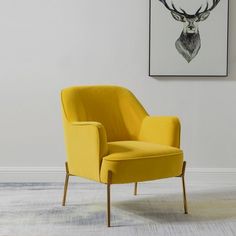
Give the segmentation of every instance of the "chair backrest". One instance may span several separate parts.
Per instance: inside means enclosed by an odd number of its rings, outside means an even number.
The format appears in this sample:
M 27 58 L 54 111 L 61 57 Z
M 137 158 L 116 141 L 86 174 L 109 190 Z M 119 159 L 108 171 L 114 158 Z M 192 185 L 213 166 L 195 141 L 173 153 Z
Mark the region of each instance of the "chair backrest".
M 142 121 L 147 114 L 147 113 L 143 107 L 132 93 L 125 88 L 114 86 L 82 86 L 78 87 L 72 87 L 64 89 L 61 94 L 62 104 L 65 119 L 69 122 L 78 121 L 96 121 L 102 123 L 106 129 L 108 141 L 131 140 L 136 140 L 138 136 Z

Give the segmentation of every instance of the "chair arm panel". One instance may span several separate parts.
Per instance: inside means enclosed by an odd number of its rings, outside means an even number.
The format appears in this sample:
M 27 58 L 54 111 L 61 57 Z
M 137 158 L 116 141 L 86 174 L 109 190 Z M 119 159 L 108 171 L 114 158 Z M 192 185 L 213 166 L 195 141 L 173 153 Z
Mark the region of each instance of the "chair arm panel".
M 96 122 L 69 122 L 65 121 L 65 140 L 66 144 L 68 165 L 70 174 L 79 176 L 83 177 L 97 181 L 100 181 L 100 169 L 102 158 L 107 155 L 108 149 L 106 133 L 104 126 L 100 123 Z
M 157 143 L 171 146 L 179 148 L 180 146 L 180 133 L 181 127 L 180 122 L 178 118 L 173 116 L 148 116 L 146 117 L 145 117 L 142 123 L 139 135 L 139 140 L 144 141 Z

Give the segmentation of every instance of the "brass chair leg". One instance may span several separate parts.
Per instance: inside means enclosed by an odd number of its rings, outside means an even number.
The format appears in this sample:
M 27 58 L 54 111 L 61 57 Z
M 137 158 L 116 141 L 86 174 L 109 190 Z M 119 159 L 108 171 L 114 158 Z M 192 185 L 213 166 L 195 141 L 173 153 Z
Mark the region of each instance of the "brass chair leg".
M 185 175 L 186 161 L 183 162 L 182 172 L 182 176 L 181 174 L 182 180 L 183 195 L 184 209 L 184 213 L 187 214 L 188 214 L 187 200 L 185 186 Z
M 66 199 L 68 186 L 69 178 L 69 174 L 68 165 L 66 161 L 65 166 L 66 170 L 66 174 L 64 186 L 64 192 L 63 197 L 62 206 L 65 206 Z
M 112 172 L 110 171 L 108 171 L 107 187 L 107 227 L 110 227 L 110 188 L 112 180 Z
M 136 182 L 135 181 L 134 188 L 134 195 L 137 195 L 137 187 L 138 183 Z

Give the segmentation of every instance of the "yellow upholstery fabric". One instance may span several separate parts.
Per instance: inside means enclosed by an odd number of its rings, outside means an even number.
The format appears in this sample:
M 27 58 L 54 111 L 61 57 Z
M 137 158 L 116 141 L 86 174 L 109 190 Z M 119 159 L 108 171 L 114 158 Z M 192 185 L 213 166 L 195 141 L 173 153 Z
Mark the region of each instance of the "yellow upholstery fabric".
M 123 183 L 138 182 L 142 181 L 158 179 L 176 176 L 180 175 L 182 170 L 183 158 L 183 154 L 181 150 L 170 146 L 138 141 L 119 141 L 117 142 L 110 142 L 108 145 L 109 150 L 109 154 L 103 158 L 101 170 L 101 182 L 107 183 L 107 176 L 108 170 L 112 170 L 112 183 Z
M 139 137 L 139 140 L 144 141 L 157 143 L 159 144 L 163 144 L 179 148 L 180 146 L 180 122 L 178 118 L 177 117 L 159 116 L 146 116 L 143 121 L 142 124 Z
M 96 122 L 72 122 L 74 123 L 65 122 L 65 140 L 67 148 L 67 154 L 68 164 L 69 170 L 71 175 L 76 175 L 87 178 L 93 180 L 100 181 L 100 169 L 102 157 L 108 154 L 108 148 L 106 134 L 104 127 L 100 123 Z
M 127 89 L 115 86 L 84 86 L 80 87 L 74 87 L 62 90 L 62 98 L 64 111 L 69 122 L 78 121 L 93 121 L 100 122 L 106 129 L 108 141 L 129 140 L 136 140 L 139 134 L 139 131 L 143 118 L 148 115 L 142 106 L 131 92 Z
M 116 86 L 82 86 L 80 87 L 73 87 L 62 90 L 61 95 L 62 108 L 68 166 L 70 174 L 83 177 L 100 182 L 106 183 L 107 175 L 107 171 L 112 171 L 112 183 L 122 183 L 137 182 L 162 178 L 173 177 L 180 174 L 183 162 L 183 152 L 179 149 L 180 139 L 180 125 L 179 120 L 175 117 L 150 117 L 142 106 L 131 92 L 124 88 Z

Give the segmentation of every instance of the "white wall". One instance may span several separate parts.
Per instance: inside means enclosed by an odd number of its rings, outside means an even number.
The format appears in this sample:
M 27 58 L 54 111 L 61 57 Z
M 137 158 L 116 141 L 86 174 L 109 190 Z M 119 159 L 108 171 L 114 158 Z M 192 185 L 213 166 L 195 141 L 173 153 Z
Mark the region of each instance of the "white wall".
M 151 114 L 164 115 L 178 115 L 182 121 L 182 144 L 189 167 L 196 168 L 236 168 L 236 48 L 234 44 L 236 40 L 236 17 L 233 11 L 236 7 L 236 1 L 230 1 L 229 58 L 229 78 L 151 78 L 147 76 L 148 72 L 148 0 L 19 0 L 0 1 L 0 109 L 0 167 L 25 167 L 29 166 L 42 167 L 58 167 L 63 166 L 65 157 L 61 119 L 59 93 L 61 88 L 73 85 L 92 84 L 115 84 L 125 86 L 132 90 Z

